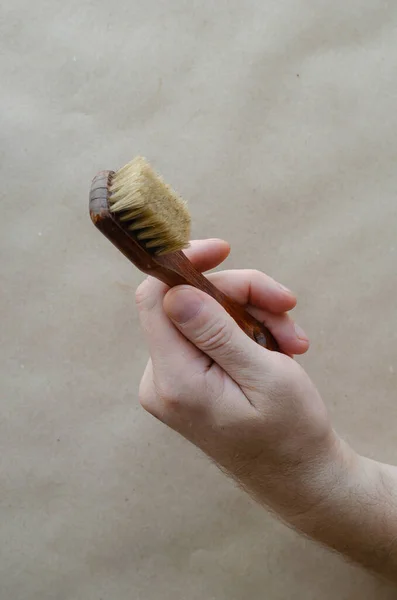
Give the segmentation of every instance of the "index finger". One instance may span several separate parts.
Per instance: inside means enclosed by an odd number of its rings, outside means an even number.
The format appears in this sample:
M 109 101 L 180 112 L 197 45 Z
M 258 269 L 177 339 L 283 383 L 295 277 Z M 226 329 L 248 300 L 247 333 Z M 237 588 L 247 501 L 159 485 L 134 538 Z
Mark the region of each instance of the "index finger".
M 250 305 L 276 314 L 280 314 L 291 310 L 296 306 L 297 300 L 292 291 L 282 285 L 266 274 L 257 270 L 250 269 L 230 270 L 213 273 L 207 276 L 215 286 L 219 286 L 224 293 L 234 298 L 239 304 L 246 305 Z

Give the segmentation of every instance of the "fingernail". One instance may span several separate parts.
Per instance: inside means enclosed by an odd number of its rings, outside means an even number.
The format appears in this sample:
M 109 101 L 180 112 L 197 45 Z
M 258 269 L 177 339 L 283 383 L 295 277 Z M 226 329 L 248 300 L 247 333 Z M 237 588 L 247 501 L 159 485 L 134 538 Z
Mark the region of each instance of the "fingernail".
M 169 317 L 174 321 L 181 324 L 185 323 L 197 315 L 200 311 L 203 305 L 203 301 L 199 294 L 194 289 L 179 289 L 171 292 L 168 295 L 168 301 L 166 307 L 167 312 Z
M 308 337 L 304 331 L 299 325 L 295 324 L 295 332 L 298 338 L 299 339 L 306 342 L 309 341 L 308 338 Z
M 278 283 L 278 287 L 284 291 L 290 294 L 292 294 L 292 291 L 288 288 L 280 283 Z

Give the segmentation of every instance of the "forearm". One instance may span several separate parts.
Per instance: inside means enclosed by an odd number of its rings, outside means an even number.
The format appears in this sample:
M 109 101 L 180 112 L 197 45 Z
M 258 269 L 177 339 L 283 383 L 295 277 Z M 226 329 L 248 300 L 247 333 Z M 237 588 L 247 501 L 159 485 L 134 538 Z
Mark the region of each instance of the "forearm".
M 341 447 L 342 457 L 340 463 L 335 468 L 334 484 L 331 490 L 305 514 L 289 521 L 294 527 L 315 540 L 342 554 L 349 559 L 397 583 L 397 468 L 379 463 L 358 455 L 342 442 Z
M 217 457 L 223 469 L 234 477 L 243 488 L 259 502 L 267 507 L 286 523 L 316 541 L 340 553 L 350 560 L 397 583 L 397 468 L 370 460 L 359 455 L 336 435 L 334 431 L 329 430 L 329 434 L 318 438 L 315 444 L 299 436 L 287 446 L 281 444 L 273 457 L 269 449 L 260 451 L 261 439 L 257 440 L 251 434 L 250 453 L 244 452 L 242 448 L 234 448 L 234 452 L 226 457 Z

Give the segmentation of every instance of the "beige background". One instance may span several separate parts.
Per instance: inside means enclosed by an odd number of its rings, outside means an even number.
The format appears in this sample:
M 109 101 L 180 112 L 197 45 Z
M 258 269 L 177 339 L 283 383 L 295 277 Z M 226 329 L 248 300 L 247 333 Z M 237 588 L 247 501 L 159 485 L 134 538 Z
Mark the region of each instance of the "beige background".
M 322 392 L 338 430 L 363 453 L 389 462 L 397 462 L 396 406 L 397 122 L 397 4 L 379 0 L 155 1 L 17 0 L 2 3 L 0 25 L 1 217 L 1 290 L 2 324 L 0 455 L 1 493 L 0 600 L 168 600 L 391 599 L 397 592 L 283 527 L 245 497 L 197 451 L 142 411 L 137 402 L 137 386 L 147 357 L 132 300 L 141 275 L 91 226 L 87 211 L 87 195 L 92 176 L 101 168 L 119 168 L 137 153 L 144 154 L 190 203 L 195 237 L 222 236 L 233 243 L 228 266 L 262 268 L 298 292 L 300 303 L 295 315 L 312 336 L 312 350 L 302 361 Z

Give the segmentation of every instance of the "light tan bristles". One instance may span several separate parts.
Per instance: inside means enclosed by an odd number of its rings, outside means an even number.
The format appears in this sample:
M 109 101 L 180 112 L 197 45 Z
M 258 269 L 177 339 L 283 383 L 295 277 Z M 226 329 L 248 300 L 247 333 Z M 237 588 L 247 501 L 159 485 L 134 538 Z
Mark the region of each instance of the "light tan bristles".
M 164 254 L 182 249 L 188 246 L 190 238 L 190 216 L 186 204 L 152 169 L 145 159 L 141 157 L 137 157 L 114 174 L 109 187 L 108 203 L 111 212 L 117 213 L 122 224 L 136 236 L 146 248 L 156 254 Z

